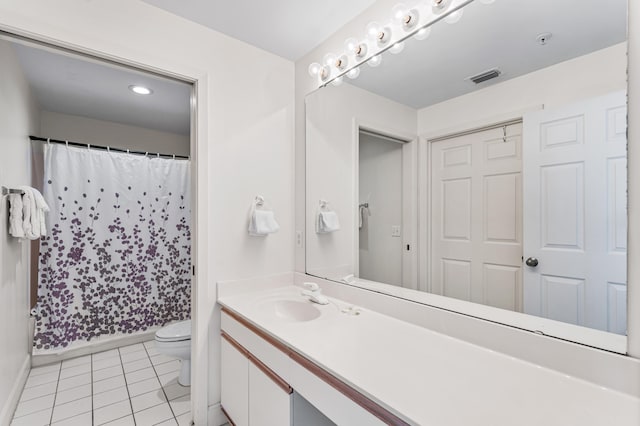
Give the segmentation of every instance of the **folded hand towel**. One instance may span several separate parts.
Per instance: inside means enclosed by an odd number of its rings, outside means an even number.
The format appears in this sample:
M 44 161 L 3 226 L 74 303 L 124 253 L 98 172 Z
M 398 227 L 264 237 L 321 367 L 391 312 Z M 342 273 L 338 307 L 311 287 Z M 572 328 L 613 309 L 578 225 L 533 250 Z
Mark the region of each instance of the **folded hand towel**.
M 18 238 L 24 238 L 25 236 L 23 225 L 23 211 L 22 194 L 9 194 L 10 211 L 9 216 L 10 227 L 9 230 L 11 236 Z
M 279 230 L 279 226 L 275 219 L 273 212 L 268 210 L 262 210 L 254 209 L 252 213 L 250 220 L 248 231 L 251 236 L 264 236 L 268 234 L 277 232 Z
M 26 186 L 22 186 L 19 188 L 25 192 L 22 198 L 23 206 L 23 228 L 25 237 L 31 240 L 34 240 L 46 235 L 45 216 L 45 212 L 49 211 L 49 208 L 39 191 L 33 188 Z
M 329 233 L 334 232 L 340 229 L 340 226 L 337 214 L 333 211 L 319 211 L 316 224 L 316 233 L 322 234 L 323 233 Z

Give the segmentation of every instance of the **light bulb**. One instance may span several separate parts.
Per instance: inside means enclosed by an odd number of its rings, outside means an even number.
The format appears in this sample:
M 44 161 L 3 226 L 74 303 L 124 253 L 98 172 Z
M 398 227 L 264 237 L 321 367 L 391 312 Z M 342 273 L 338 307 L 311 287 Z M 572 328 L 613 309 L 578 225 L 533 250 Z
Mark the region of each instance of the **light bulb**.
M 405 4 L 399 2 L 392 10 L 392 22 L 396 25 L 403 27 L 404 30 L 407 31 L 415 26 L 418 22 L 419 18 L 419 14 L 417 10 L 413 9 L 408 9 Z
M 350 54 L 355 54 L 360 44 L 360 43 L 357 38 L 352 37 L 345 40 L 344 45 L 345 51 Z
M 321 80 L 324 81 L 328 79 L 330 75 L 331 74 L 330 69 L 328 66 L 324 66 L 320 68 L 319 73 L 318 73 Z
M 343 82 L 343 77 L 339 77 L 335 79 L 330 83 L 335 86 L 340 86 Z
M 426 27 L 419 30 L 419 31 L 414 34 L 414 38 L 418 40 L 424 40 L 428 38 L 431 32 L 431 27 Z
M 341 71 L 347 68 L 348 64 L 348 57 L 345 55 L 341 55 L 335 60 L 334 65 L 335 65 L 337 69 L 341 70 Z
M 395 43 L 389 50 L 390 53 L 394 54 L 398 54 L 403 51 L 405 44 L 404 46 L 404 42 L 397 42 L 399 43 Z
M 367 38 L 372 41 L 380 45 L 387 43 L 391 37 L 391 29 L 388 27 L 384 27 L 376 22 L 372 22 L 367 25 L 366 30 Z
M 404 20 L 407 15 L 409 10 L 405 4 L 403 3 L 399 3 L 393 7 L 392 10 L 392 22 L 397 25 L 402 25 Z
M 360 68 L 358 67 L 352 69 L 346 74 L 348 78 L 352 79 L 356 79 L 360 74 Z
M 459 9 L 447 16 L 447 17 L 443 20 L 449 24 L 454 24 L 458 22 L 461 18 L 463 14 L 463 9 Z
M 450 2 L 450 0 L 432 0 L 432 9 L 433 13 L 440 14 L 446 9 Z
M 153 93 L 151 89 L 144 86 L 136 85 L 130 85 L 128 89 L 135 93 L 141 95 L 149 95 Z
M 313 77 L 317 76 L 321 68 L 321 66 L 319 63 L 313 62 L 315 63 L 310 64 L 308 68 L 308 70 L 309 74 Z
M 358 60 L 361 60 L 366 57 L 368 50 L 368 46 L 366 42 L 361 42 L 356 48 L 354 52 L 355 56 Z
M 379 35 L 382 31 L 382 26 L 376 22 L 370 22 L 366 27 L 365 29 L 367 38 L 372 41 L 377 42 Z
M 334 66 L 337 58 L 335 54 L 331 53 L 327 53 L 323 58 L 323 65 L 329 67 Z
M 367 63 L 369 66 L 374 67 L 374 68 L 379 66 L 381 64 L 382 60 L 381 54 L 380 56 L 378 53 L 378 55 L 371 57 Z

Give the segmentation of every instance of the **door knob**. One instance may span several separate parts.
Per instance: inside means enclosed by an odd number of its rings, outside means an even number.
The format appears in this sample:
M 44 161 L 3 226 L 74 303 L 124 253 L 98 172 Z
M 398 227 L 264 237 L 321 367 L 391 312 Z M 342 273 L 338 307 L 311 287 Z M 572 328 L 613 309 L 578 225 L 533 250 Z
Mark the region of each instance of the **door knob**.
M 525 262 L 527 266 L 532 267 L 537 267 L 539 262 L 537 258 L 529 257 Z

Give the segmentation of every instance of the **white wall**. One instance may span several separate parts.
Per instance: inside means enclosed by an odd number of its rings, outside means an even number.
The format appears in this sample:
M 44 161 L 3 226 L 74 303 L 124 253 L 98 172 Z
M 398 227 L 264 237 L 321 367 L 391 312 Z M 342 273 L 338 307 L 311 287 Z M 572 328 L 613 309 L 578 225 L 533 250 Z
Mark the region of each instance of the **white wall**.
M 402 286 L 402 269 L 403 239 L 398 236 L 392 236 L 392 226 L 399 226 L 402 233 L 403 179 L 403 171 L 402 144 L 371 135 L 361 133 L 359 147 L 359 203 L 368 203 L 371 216 L 366 216 L 359 234 L 359 277 L 368 280 Z
M 187 76 L 198 80 L 197 151 L 196 172 L 199 183 L 197 190 L 197 240 L 195 257 L 197 282 L 193 340 L 197 343 L 192 356 L 194 367 L 192 389 L 196 424 L 205 425 L 207 406 L 219 402 L 219 315 L 214 308 L 216 299 L 215 282 L 221 279 L 233 279 L 290 271 L 293 267 L 293 181 L 294 68 L 293 63 L 139 1 L 124 0 L 98 1 L 68 0 L 5 0 L 0 3 L 0 29 L 35 37 L 160 71 L 167 70 L 176 75 Z M 274 209 L 281 228 L 279 233 L 263 238 L 249 238 L 246 230 L 249 205 L 257 193 L 263 195 Z
M 39 136 L 62 140 L 66 140 L 96 145 L 100 145 L 147 152 L 188 156 L 190 140 L 188 135 L 183 135 L 106 121 L 48 111 L 41 111 L 41 127 Z
M 18 240 L 10 236 L 8 230 L 8 217 L 9 205 L 7 197 L 3 197 L 0 203 L 0 341 L 0 411 L 0 425 L 8 424 L 20 394 L 22 381 L 30 364 L 28 328 L 29 314 L 28 302 L 29 280 L 29 244 Z M 10 187 L 30 184 L 30 145 L 28 139 L 29 133 L 38 132 L 38 110 L 15 54 L 8 42 L 0 40 L 0 185 Z
M 315 275 L 339 279 L 355 271 L 357 249 L 356 245 L 358 193 L 356 186 L 357 178 L 355 172 L 358 159 L 357 140 L 358 126 L 403 138 L 412 139 L 416 134 L 416 110 L 350 85 L 346 84 L 339 87 L 328 87 L 314 93 L 306 99 L 307 116 L 306 125 L 307 137 L 309 141 L 306 154 L 308 158 L 306 173 L 307 178 L 306 205 L 306 253 L 307 271 Z M 328 201 L 339 217 L 341 230 L 328 234 L 316 234 L 314 225 L 320 199 Z
M 423 109 L 418 110 L 418 133 L 422 136 L 432 137 L 490 124 L 522 116 L 524 112 L 538 109 L 568 104 L 576 101 L 606 94 L 614 91 L 625 90 L 627 86 L 627 49 L 626 42 L 616 45 L 533 72 Z

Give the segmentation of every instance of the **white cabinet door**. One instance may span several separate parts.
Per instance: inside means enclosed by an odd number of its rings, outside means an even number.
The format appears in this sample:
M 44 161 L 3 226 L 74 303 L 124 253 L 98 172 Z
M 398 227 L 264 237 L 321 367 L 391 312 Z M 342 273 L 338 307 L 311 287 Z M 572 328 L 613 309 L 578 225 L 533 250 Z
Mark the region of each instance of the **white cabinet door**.
M 431 143 L 431 292 L 446 296 L 515 311 L 522 311 L 522 188 L 521 179 L 522 157 L 522 125 L 514 124 L 506 127 L 478 132 Z
M 223 338 L 221 341 L 221 404 L 230 418 L 236 426 L 249 426 L 249 361 L 247 357 L 239 351 Z
M 626 98 L 623 91 L 568 106 L 526 114 L 524 118 L 524 258 L 537 258 L 537 267 L 525 266 L 524 281 L 525 285 L 524 304 L 526 313 L 584 326 L 625 334 L 626 313 L 623 302 L 626 290 Z
M 269 377 L 258 368 L 254 363 L 249 363 L 249 417 L 251 426 L 284 426 L 291 425 L 292 411 L 291 398 L 291 394 L 284 390 Z

